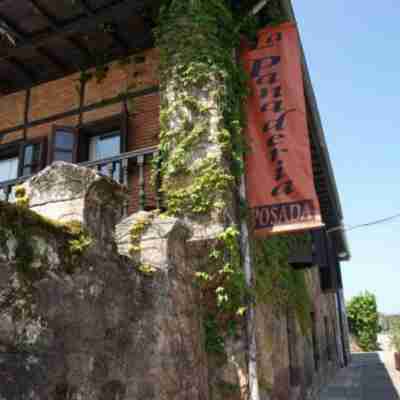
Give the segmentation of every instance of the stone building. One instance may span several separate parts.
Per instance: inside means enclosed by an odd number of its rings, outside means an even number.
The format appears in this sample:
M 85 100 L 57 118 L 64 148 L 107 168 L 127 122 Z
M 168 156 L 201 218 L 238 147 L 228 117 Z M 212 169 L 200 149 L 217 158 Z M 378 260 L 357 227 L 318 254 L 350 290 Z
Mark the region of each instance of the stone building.
M 231 38 L 228 25 L 254 12 L 259 24 L 295 19 L 289 0 L 253 1 L 174 1 L 159 16 L 161 1 L 133 0 L 8 0 L 0 4 L 0 202 L 0 400 L 20 400 L 243 399 L 316 399 L 320 388 L 350 361 L 340 264 L 351 257 L 342 227 L 343 215 L 316 102 L 304 57 L 302 61 L 314 179 L 325 228 L 307 235 L 300 246 L 282 246 L 279 237 L 261 242 L 246 236 L 254 250 L 255 281 L 246 289 L 240 268 L 246 255 L 237 246 L 242 238 L 239 182 L 230 173 L 235 145 L 220 137 L 234 128 L 231 116 L 222 104 L 233 78 L 195 62 L 199 76 L 190 76 L 191 59 L 210 51 L 208 40 L 216 37 L 222 47 L 226 37 Z M 226 51 L 235 51 L 235 44 L 228 41 Z M 204 18 L 198 18 L 197 10 L 205 11 Z

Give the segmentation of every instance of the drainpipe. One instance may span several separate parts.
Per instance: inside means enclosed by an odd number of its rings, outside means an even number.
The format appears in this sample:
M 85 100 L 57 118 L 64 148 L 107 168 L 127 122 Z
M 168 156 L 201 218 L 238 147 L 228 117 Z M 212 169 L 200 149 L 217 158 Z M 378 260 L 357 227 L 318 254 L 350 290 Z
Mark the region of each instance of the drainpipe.
M 246 315 L 246 326 L 248 353 L 248 378 L 249 400 L 260 400 L 257 363 L 256 323 L 255 307 L 254 302 L 250 299 L 248 303 L 248 307 Z M 247 287 L 251 289 L 254 283 L 253 264 L 251 255 L 250 238 L 249 231 L 246 219 L 242 219 L 240 229 L 241 230 L 240 241 L 241 253 L 245 277 Z M 243 173 L 240 180 L 239 195 L 241 201 L 246 201 L 246 188 L 244 175 Z M 251 10 L 250 14 L 255 15 L 271 0 L 262 0 L 257 3 L 255 7 Z M 237 53 L 233 55 L 237 60 Z
M 248 303 L 248 307 L 246 315 L 246 329 L 248 344 L 248 370 L 249 400 L 260 400 L 259 387 L 257 371 L 257 356 L 256 333 L 255 310 L 254 302 L 250 299 Z M 241 252 L 245 276 L 247 287 L 251 289 L 254 281 L 250 243 L 249 232 L 246 219 L 242 219 L 240 229 L 241 227 L 240 243 L 241 241 Z M 239 193 L 241 200 L 246 200 L 246 191 L 244 174 L 241 178 Z
M 341 290 L 343 289 L 338 288 L 336 292 L 337 301 L 339 310 L 339 314 L 340 330 L 342 346 L 343 358 L 345 368 L 347 365 L 348 367 L 349 361 L 346 345 L 346 334 L 347 330 L 345 328 L 345 322 L 343 317 L 344 309 L 345 306 L 342 301 Z

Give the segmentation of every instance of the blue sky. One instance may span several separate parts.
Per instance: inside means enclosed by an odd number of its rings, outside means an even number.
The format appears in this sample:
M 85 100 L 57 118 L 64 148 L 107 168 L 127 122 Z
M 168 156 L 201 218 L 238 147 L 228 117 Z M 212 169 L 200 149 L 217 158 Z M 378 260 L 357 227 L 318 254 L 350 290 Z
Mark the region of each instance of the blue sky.
M 326 1 L 304 0 L 292 0 L 296 13 L 314 87 L 316 93 L 343 207 L 346 225 L 355 225 L 395 214 L 400 213 L 400 6 L 399 0 L 363 1 L 336 0 Z M 346 299 L 366 289 L 376 294 L 380 311 L 387 313 L 400 312 L 400 219 L 390 223 L 347 233 L 352 253 L 352 261 L 342 264 Z

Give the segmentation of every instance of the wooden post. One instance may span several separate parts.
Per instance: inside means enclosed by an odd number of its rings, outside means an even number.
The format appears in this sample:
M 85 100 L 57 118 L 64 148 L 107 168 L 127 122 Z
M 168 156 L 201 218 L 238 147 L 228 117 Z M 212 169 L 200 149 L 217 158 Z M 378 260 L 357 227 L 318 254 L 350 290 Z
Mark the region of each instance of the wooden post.
M 128 168 L 129 160 L 127 159 L 123 159 L 121 163 L 121 167 L 122 171 L 121 170 L 122 176 L 122 184 L 128 189 L 129 195 L 130 196 L 129 184 L 128 179 Z M 129 200 L 125 200 L 127 201 L 124 201 L 123 211 L 123 215 L 126 216 L 128 215 L 129 209 Z
M 114 162 L 110 162 L 107 166 L 109 177 L 112 179 L 114 179 Z
M 248 303 L 248 309 L 246 315 L 246 328 L 248 344 L 248 370 L 249 400 L 260 400 L 257 365 L 257 355 L 255 309 L 254 303 L 251 298 Z M 244 218 L 241 221 L 241 233 L 240 237 L 241 247 L 241 252 L 246 282 L 248 288 L 251 289 L 254 287 L 254 278 L 251 253 L 249 232 L 247 222 Z M 244 174 L 241 178 L 239 193 L 242 200 L 246 200 L 246 191 Z
M 145 193 L 144 170 L 144 155 L 140 155 L 137 159 L 138 164 L 139 168 L 139 210 L 142 211 L 145 209 L 145 200 L 146 202 Z
M 157 174 L 155 178 L 155 182 L 156 200 L 156 205 L 157 209 L 161 210 L 162 206 L 162 203 L 161 186 L 160 172 L 159 171 L 160 165 L 157 165 Z M 159 151 L 157 151 L 153 154 L 153 158 L 158 159 L 159 159 Z

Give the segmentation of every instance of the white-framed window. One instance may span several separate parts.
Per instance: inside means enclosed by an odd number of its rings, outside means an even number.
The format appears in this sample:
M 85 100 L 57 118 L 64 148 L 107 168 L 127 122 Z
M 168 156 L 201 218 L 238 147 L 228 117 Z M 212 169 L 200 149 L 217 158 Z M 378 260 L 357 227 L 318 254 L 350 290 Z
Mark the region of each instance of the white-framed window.
M 18 177 L 19 157 L 14 157 L 10 158 L 0 159 L 0 182 L 4 182 L 10 180 L 16 179 Z
M 89 161 L 95 161 L 102 160 L 116 156 L 121 155 L 121 135 L 119 130 L 110 132 L 97 135 L 91 136 L 89 140 Z M 121 166 L 120 162 L 115 162 L 111 164 L 101 165 L 100 172 L 105 175 L 111 177 L 117 181 L 119 181 L 121 176 Z M 110 170 L 110 166 L 112 167 L 112 171 Z
M 119 155 L 121 151 L 121 135 L 119 131 L 114 131 L 108 133 L 97 135 L 91 137 L 89 143 L 89 161 L 95 161 L 105 159 L 115 156 Z

